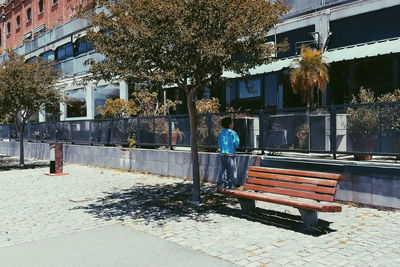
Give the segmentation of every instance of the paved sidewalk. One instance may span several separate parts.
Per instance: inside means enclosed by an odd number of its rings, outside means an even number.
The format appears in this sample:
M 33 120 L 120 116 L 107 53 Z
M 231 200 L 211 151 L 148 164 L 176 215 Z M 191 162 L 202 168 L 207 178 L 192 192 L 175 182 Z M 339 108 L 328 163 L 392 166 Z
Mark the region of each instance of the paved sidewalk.
M 155 266 L 172 267 L 188 267 L 187 260 L 190 259 L 190 266 L 199 267 L 207 266 L 232 267 L 236 265 L 200 252 L 196 252 L 190 249 L 183 247 L 171 242 L 158 238 L 146 233 L 141 233 L 120 225 L 112 225 L 88 230 L 84 230 L 61 236 L 38 240 L 17 245 L 6 247 L 0 249 L 0 266 L 17 267 L 66 266 L 104 267 L 115 266 L 130 266 L 151 267 Z
M 75 165 L 65 165 L 65 171 L 71 174 L 67 176 L 53 177 L 43 175 L 50 169 L 39 164 L 34 169 L 15 170 L 11 167 L 4 167 L 8 158 L 0 157 L 0 249 L 46 238 L 60 236 L 88 229 L 94 229 L 118 223 L 134 230 L 151 234 L 195 251 L 206 253 L 216 258 L 223 259 L 239 265 L 254 266 L 400 266 L 400 211 L 387 211 L 343 205 L 343 213 L 319 213 L 322 224 L 320 230 L 311 234 L 301 232 L 298 211 L 289 207 L 263 203 L 257 213 L 250 216 L 242 215 L 236 200 L 214 193 L 214 187 L 210 185 L 202 185 L 203 206 L 197 207 L 190 206 L 184 201 L 190 197 L 191 183 L 180 179 Z

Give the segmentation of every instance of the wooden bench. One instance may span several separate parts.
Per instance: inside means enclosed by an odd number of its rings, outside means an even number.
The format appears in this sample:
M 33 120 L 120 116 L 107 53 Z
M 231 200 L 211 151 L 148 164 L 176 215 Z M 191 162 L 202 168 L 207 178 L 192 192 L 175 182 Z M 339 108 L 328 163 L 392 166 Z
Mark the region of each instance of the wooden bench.
M 315 172 L 307 171 L 250 166 L 247 174 L 247 178 L 242 190 L 232 189 L 221 189 L 217 191 L 220 193 L 238 197 L 242 210 L 248 212 L 255 209 L 255 200 L 270 202 L 294 207 L 298 208 L 302 217 L 305 228 L 312 228 L 318 224 L 318 212 L 341 212 L 342 206 L 333 203 L 338 183 L 338 181 L 342 179 L 342 175 L 330 173 Z

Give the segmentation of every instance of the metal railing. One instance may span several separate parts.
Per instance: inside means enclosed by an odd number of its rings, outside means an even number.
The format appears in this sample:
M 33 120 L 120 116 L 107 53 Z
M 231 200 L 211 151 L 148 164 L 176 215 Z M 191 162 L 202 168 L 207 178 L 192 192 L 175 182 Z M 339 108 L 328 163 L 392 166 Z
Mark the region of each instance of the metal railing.
M 226 116 L 234 118 L 235 129 L 241 139 L 239 149 L 243 151 L 283 151 L 324 153 L 333 155 L 342 154 L 400 156 L 400 102 L 394 103 L 382 103 L 355 105 L 341 105 L 309 109 L 301 108 L 280 110 L 276 112 L 243 113 L 222 113 L 198 115 L 198 141 L 199 147 L 216 150 L 218 133 L 222 130 L 219 121 Z M 182 146 L 190 147 L 190 132 L 189 119 L 187 115 L 171 115 L 169 116 L 137 117 L 114 119 L 88 120 L 38 123 L 28 123 L 24 135 L 25 140 L 33 142 L 61 142 L 77 144 L 98 145 L 121 145 L 126 146 L 134 144 L 139 147 Z M 19 139 L 14 124 L 0 125 L 0 139 Z

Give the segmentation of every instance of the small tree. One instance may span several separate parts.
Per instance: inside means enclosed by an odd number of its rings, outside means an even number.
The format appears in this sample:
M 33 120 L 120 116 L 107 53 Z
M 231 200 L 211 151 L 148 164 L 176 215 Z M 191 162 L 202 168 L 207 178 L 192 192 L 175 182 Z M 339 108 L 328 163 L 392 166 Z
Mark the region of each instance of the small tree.
M 24 152 L 23 141 L 25 125 L 29 118 L 46 106 L 49 109 L 57 107 L 62 100 L 62 96 L 60 91 L 55 85 L 58 75 L 52 63 L 40 60 L 36 62 L 24 62 L 24 57 L 18 55 L 11 51 L 8 51 L 8 59 L 0 64 L 0 112 L 1 116 L 12 118 L 16 126 L 20 145 L 20 166 L 24 166 Z
M 132 99 L 127 101 L 123 99 L 118 98 L 114 100 L 108 98 L 103 106 L 99 106 L 96 108 L 100 114 L 101 118 L 125 118 L 137 115 L 142 116 L 149 116 L 168 115 L 171 110 L 176 110 L 177 105 L 181 104 L 182 102 L 178 100 L 173 101 L 168 99 L 164 104 L 160 104 L 158 100 L 158 92 L 152 92 L 144 88 L 143 90 L 132 93 Z
M 100 62 L 91 62 L 92 66 L 93 78 L 98 79 L 110 80 L 116 77 L 132 82 L 155 81 L 164 84 L 174 84 L 186 92 L 186 100 L 190 121 L 193 188 L 192 200 L 196 202 L 200 201 L 200 179 L 198 153 L 195 99 L 198 92 L 221 78 L 223 70 L 235 71 L 245 75 L 251 67 L 271 61 L 269 57 L 277 48 L 266 44 L 268 31 L 278 23 L 281 16 L 288 10 L 283 1 L 237 0 L 119 0 L 112 1 L 98 0 L 94 2 L 107 8 L 107 12 L 95 13 L 82 9 L 80 15 L 90 20 L 95 30 L 89 31 L 87 36 L 97 51 L 105 55 L 106 59 Z
M 125 118 L 133 116 L 137 114 L 138 110 L 137 108 L 132 101 L 127 101 L 123 99 L 118 98 L 116 99 L 107 99 L 104 104 L 104 108 L 103 106 L 99 106 L 96 108 L 101 118 Z
M 300 94 L 303 103 L 306 103 L 308 108 L 314 103 L 314 94 L 316 89 L 323 91 L 329 82 L 328 64 L 324 62 L 322 55 L 323 51 L 318 51 L 306 46 L 302 46 L 301 51 L 300 60 L 297 62 L 299 66 L 297 68 L 293 68 L 290 72 L 289 77 L 292 89 L 295 94 Z M 309 135 L 310 124 L 309 111 L 307 108 L 306 123 L 300 126 L 297 130 L 296 136 L 299 138 L 299 144 L 300 148 L 305 148 L 304 146 L 310 144 L 310 133 Z
M 291 69 L 289 77 L 292 89 L 295 94 L 300 94 L 303 102 L 307 104 L 307 107 L 314 103 L 314 94 L 316 89 L 323 91 L 326 87 L 329 81 L 329 77 L 328 64 L 324 62 L 323 56 L 322 55 L 323 51 L 318 51 L 306 46 L 301 46 L 301 57 L 299 61 L 298 60 L 299 67 Z

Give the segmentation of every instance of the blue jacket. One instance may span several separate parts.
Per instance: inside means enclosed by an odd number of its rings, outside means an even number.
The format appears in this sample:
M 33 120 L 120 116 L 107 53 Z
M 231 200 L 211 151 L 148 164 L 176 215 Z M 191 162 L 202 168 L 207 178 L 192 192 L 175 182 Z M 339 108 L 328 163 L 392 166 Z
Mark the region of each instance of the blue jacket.
M 234 154 L 236 153 L 236 149 L 239 145 L 240 140 L 237 134 L 234 130 L 228 129 L 223 129 L 220 133 L 218 137 L 218 144 L 220 149 L 220 153 L 223 154 Z

